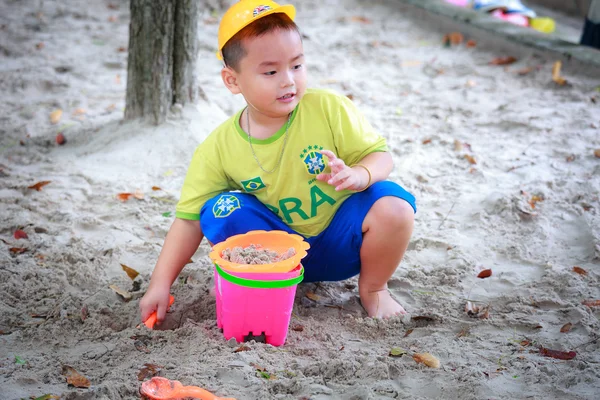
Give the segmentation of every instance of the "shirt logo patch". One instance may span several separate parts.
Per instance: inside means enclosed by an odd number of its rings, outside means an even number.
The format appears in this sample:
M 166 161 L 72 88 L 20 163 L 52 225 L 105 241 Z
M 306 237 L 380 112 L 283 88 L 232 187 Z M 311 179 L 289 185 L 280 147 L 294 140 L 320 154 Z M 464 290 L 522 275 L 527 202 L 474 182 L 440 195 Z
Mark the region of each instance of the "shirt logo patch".
M 304 164 L 306 168 L 308 173 L 312 175 L 317 175 L 321 173 L 325 170 L 325 164 L 323 159 L 323 155 L 318 151 L 323 150 L 323 146 L 314 145 L 310 145 L 304 149 L 300 155 L 300 157 Z
M 224 218 L 228 216 L 233 213 L 236 209 L 240 209 L 241 207 L 239 199 L 235 196 L 231 195 L 222 195 L 219 199 L 214 205 L 212 210 L 213 214 L 216 218 Z
M 263 5 L 256 7 L 253 11 L 253 17 L 255 17 L 266 11 L 271 10 L 271 7 L 267 5 Z
M 244 190 L 248 193 L 257 191 L 262 189 L 266 187 L 266 186 L 260 177 L 257 177 L 246 180 L 240 182 Z

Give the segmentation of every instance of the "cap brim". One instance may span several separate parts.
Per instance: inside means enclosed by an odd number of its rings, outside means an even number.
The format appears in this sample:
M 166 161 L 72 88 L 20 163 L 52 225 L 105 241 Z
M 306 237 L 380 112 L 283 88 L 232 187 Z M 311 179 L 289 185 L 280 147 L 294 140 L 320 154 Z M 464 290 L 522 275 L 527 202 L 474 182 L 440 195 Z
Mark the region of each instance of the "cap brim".
M 296 13 L 295 7 L 292 5 L 280 5 L 280 6 L 261 13 L 257 18 L 254 18 L 242 25 L 236 33 L 240 31 L 247 26 L 263 17 L 273 14 L 278 13 L 283 13 L 287 15 L 292 21 L 294 21 Z M 219 60 L 223 60 L 221 50 L 216 51 L 216 55 Z

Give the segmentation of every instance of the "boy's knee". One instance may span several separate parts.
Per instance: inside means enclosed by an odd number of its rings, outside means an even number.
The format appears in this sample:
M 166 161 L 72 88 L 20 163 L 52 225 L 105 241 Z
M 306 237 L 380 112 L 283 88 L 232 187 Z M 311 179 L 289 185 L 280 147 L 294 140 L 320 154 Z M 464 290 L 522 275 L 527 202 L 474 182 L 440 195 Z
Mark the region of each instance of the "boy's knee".
M 371 224 L 382 225 L 394 229 L 413 229 L 415 213 L 411 205 L 406 201 L 398 197 L 386 196 L 376 201 L 369 212 L 371 218 L 369 222 Z

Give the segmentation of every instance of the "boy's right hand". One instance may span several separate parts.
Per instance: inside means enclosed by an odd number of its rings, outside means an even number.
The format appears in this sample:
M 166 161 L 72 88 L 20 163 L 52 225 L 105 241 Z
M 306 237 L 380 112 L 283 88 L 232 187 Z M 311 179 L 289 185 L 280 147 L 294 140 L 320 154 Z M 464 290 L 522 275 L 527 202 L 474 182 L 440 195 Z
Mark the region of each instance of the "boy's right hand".
M 154 311 L 157 311 L 157 325 L 161 324 L 165 317 L 169 304 L 170 287 L 163 288 L 150 286 L 141 300 L 139 305 L 140 309 L 142 322 L 145 322 Z

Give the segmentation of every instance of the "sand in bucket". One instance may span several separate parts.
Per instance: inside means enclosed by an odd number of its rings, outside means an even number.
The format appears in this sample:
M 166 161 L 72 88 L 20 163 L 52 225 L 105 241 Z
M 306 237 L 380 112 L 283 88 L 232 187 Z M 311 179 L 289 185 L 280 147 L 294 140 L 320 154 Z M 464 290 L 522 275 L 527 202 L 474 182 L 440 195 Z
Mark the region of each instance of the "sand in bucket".
M 210 256 L 215 264 L 215 286 L 217 313 L 217 326 L 221 328 L 226 339 L 234 338 L 241 343 L 245 337 L 251 336 L 255 337 L 264 336 L 266 342 L 275 346 L 283 345 L 286 339 L 297 285 L 303 280 L 304 270 L 300 263 L 301 259 L 306 256 L 309 244 L 300 236 L 281 231 L 252 231 L 245 234 L 233 236 L 214 246 Z M 253 245 L 284 255 L 291 247 L 296 252 L 291 257 L 274 263 L 260 264 L 238 264 L 222 257 L 224 251 L 238 247 L 246 248 Z

